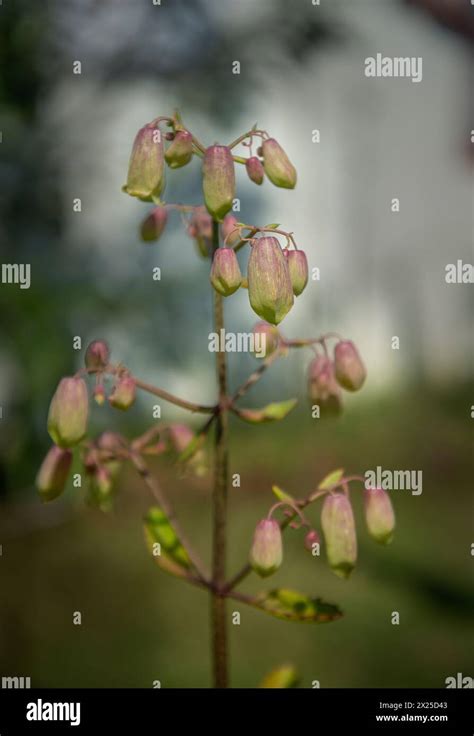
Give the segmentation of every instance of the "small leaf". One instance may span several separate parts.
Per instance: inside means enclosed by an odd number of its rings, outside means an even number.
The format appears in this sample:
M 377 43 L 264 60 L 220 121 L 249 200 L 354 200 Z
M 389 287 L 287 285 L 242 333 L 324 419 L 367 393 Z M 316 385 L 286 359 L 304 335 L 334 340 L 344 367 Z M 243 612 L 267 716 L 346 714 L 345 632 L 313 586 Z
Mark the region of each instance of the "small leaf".
M 271 670 L 263 679 L 259 686 L 261 688 L 275 688 L 284 689 L 296 687 L 298 685 L 300 678 L 296 669 L 290 664 L 284 664 Z
M 294 503 L 294 499 L 291 495 L 287 493 L 277 486 L 273 484 L 272 489 L 272 490 L 275 495 L 280 501 Z
M 260 409 L 234 409 L 235 412 L 240 418 L 249 423 L 255 424 L 281 420 L 285 418 L 297 403 L 297 399 L 291 399 L 281 402 L 273 402 Z
M 267 225 L 262 229 L 275 229 L 279 227 L 280 225 L 280 223 L 272 223 Z
M 342 611 L 335 605 L 327 603 L 318 598 L 312 599 L 305 595 L 290 589 L 276 589 L 262 594 L 253 599 L 249 600 L 249 604 L 271 615 L 284 620 L 315 623 L 324 623 L 339 619 L 342 615 Z
M 153 555 L 159 565 L 171 573 L 170 564 L 161 564 L 161 558 L 168 558 L 167 562 L 186 569 L 190 569 L 190 559 L 185 549 L 182 545 L 174 529 L 166 516 L 159 506 L 154 506 L 149 509 L 144 521 L 145 529 L 145 536 L 148 548 L 153 554 L 153 545 L 157 543 L 161 546 L 161 555 Z
M 335 485 L 343 478 L 344 474 L 344 469 L 337 469 L 328 474 L 320 483 L 317 490 L 325 490 L 330 488 Z

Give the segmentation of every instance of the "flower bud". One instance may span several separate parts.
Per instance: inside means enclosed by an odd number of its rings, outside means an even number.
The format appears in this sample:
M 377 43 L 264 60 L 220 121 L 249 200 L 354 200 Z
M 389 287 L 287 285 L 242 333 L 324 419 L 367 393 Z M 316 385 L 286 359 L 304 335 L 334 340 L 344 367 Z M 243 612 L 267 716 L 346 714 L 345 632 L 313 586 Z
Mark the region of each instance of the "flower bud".
M 110 352 L 107 343 L 103 340 L 95 340 L 88 345 L 85 354 L 85 364 L 87 369 L 92 370 L 99 370 L 105 368 L 109 361 Z
M 53 445 L 48 452 L 40 468 L 36 478 L 36 484 L 40 494 L 42 501 L 50 501 L 62 494 L 69 474 L 73 456 L 71 451 L 67 449 L 63 449 L 55 445 Z
M 335 574 L 344 578 L 348 577 L 355 565 L 357 557 L 357 543 L 354 516 L 349 498 L 344 493 L 336 493 L 326 497 L 323 506 L 321 516 L 321 523 L 325 539 L 328 561 Z
M 293 292 L 287 263 L 278 241 L 275 237 L 262 237 L 254 240 L 248 264 L 248 290 L 250 303 L 254 311 L 262 318 L 272 324 L 278 324 L 290 310 L 293 304 Z
M 127 193 L 144 201 L 150 201 L 159 197 L 163 190 L 165 181 L 164 172 L 163 135 L 155 125 L 150 123 L 141 128 L 138 132 L 134 142 L 129 164 L 127 183 L 122 189 Z
M 210 276 L 210 280 L 215 290 L 222 295 L 226 297 L 234 293 L 241 286 L 242 276 L 236 254 L 232 248 L 224 247 L 220 247 L 215 251 L 212 264 Z
M 89 477 L 89 486 L 88 501 L 91 505 L 96 506 L 103 511 L 109 511 L 112 506 L 113 484 L 112 474 L 108 468 L 102 465 L 98 465 Z
M 131 375 L 125 375 L 120 377 L 115 385 L 113 390 L 109 397 L 109 401 L 110 405 L 124 411 L 131 407 L 135 401 L 136 395 L 136 386 L 135 381 Z
M 238 222 L 236 217 L 228 213 L 224 218 L 221 228 L 221 232 L 226 245 L 231 246 L 235 245 L 240 239 L 240 235 L 239 231 L 236 227 Z
M 308 393 L 310 401 L 314 404 L 320 406 L 321 416 L 339 415 L 342 410 L 342 393 L 334 375 L 334 367 L 330 359 L 319 355 L 310 364 L 308 370 Z
M 166 224 L 168 215 L 166 207 L 162 206 L 157 206 L 150 212 L 141 225 L 140 232 L 142 240 L 146 242 L 157 241 L 163 232 Z
M 105 398 L 106 398 L 104 385 L 101 382 L 94 387 L 93 393 L 93 397 L 98 406 L 102 406 L 105 402 Z
M 294 295 L 298 296 L 302 293 L 306 286 L 308 281 L 308 265 L 306 255 L 303 250 L 291 250 L 285 249 L 284 253 L 286 257 Z
M 395 517 L 391 501 L 387 492 L 379 487 L 374 489 L 365 489 L 364 493 L 365 509 L 365 517 L 370 536 L 378 542 L 382 544 L 387 544 L 392 541 L 395 524 Z
M 66 377 L 61 380 L 51 401 L 48 416 L 48 431 L 55 444 L 63 448 L 74 446 L 85 436 L 87 428 L 88 410 L 88 395 L 86 383 L 81 377 Z
M 352 341 L 340 341 L 335 348 L 335 373 L 338 383 L 349 391 L 356 391 L 361 388 L 366 378 L 366 370 L 364 365 L 355 346 Z
M 263 161 L 264 170 L 269 179 L 274 185 L 285 188 L 293 189 L 296 185 L 297 175 L 295 169 L 289 160 L 285 152 L 275 139 L 271 138 L 263 141 L 262 145 Z
M 168 165 L 172 169 L 179 168 L 187 164 L 192 158 L 193 153 L 192 142 L 192 135 L 187 131 L 178 131 L 175 136 L 172 142 L 165 153 L 165 159 Z
M 305 548 L 309 551 L 313 553 L 314 545 L 320 545 L 320 539 L 319 535 L 317 531 L 312 528 L 305 536 L 304 542 Z
M 283 556 L 281 531 L 279 525 L 275 520 L 266 518 L 262 520 L 257 524 L 254 535 L 252 547 L 250 553 L 250 563 L 252 567 L 257 573 L 263 577 L 269 576 L 277 570 L 281 565 Z
M 216 219 L 220 220 L 231 209 L 233 200 L 235 195 L 235 178 L 234 163 L 231 151 L 228 147 L 220 145 L 214 145 L 206 149 L 203 162 L 203 188 L 205 203 L 210 214 Z
M 179 454 L 185 450 L 188 445 L 194 438 L 194 433 L 192 429 L 186 425 L 182 424 L 174 424 L 169 427 L 168 433 L 172 449 Z
M 194 238 L 199 252 L 203 257 L 208 258 L 212 250 L 212 242 L 213 228 L 212 219 L 204 206 L 195 207 L 187 229 L 188 236 Z
M 264 168 L 259 158 L 254 156 L 247 159 L 245 164 L 247 173 L 250 180 L 258 185 L 262 184 L 264 176 Z
M 254 354 L 256 358 L 266 358 L 276 350 L 280 343 L 280 334 L 277 328 L 265 322 L 259 322 L 253 327 L 254 343 Z

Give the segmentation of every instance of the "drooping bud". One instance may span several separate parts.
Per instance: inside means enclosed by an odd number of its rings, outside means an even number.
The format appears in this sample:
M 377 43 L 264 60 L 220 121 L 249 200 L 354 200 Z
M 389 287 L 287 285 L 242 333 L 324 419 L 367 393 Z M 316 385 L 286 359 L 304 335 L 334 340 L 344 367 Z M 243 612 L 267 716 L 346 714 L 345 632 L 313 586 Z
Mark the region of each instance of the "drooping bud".
M 127 193 L 144 201 L 150 201 L 159 197 L 163 190 L 165 182 L 164 171 L 164 157 L 163 136 L 161 132 L 155 125 L 150 123 L 141 128 L 138 132 L 134 142 L 129 164 L 127 183 L 122 189 Z
M 124 411 L 131 407 L 135 401 L 136 395 L 136 383 L 132 376 L 128 375 L 121 376 L 115 385 L 113 390 L 109 397 L 109 401 L 110 405 Z
M 88 393 L 85 381 L 79 377 L 66 377 L 61 380 L 51 401 L 48 416 L 48 431 L 55 444 L 63 448 L 72 447 L 82 440 L 86 433 L 88 414 Z
M 315 545 L 320 545 L 320 539 L 319 535 L 317 531 L 312 529 L 307 532 L 304 540 L 305 548 L 312 553 L 315 548 Z
M 224 218 L 221 228 L 222 236 L 225 241 L 225 245 L 232 246 L 240 240 L 240 236 L 239 231 L 236 227 L 238 222 L 236 217 L 228 213 Z
M 192 140 L 192 135 L 187 131 L 178 131 L 175 136 L 172 142 L 165 153 L 165 159 L 170 168 L 173 169 L 179 168 L 187 164 L 191 160 L 193 155 Z
M 90 370 L 100 370 L 106 367 L 109 361 L 110 352 L 107 343 L 103 340 L 95 340 L 89 344 L 86 350 L 84 359 L 85 361 L 86 368 Z
M 210 281 L 216 291 L 226 297 L 234 293 L 241 286 L 242 276 L 236 254 L 232 248 L 224 247 L 220 247 L 215 251 L 210 274 Z
M 246 160 L 246 169 L 249 179 L 258 185 L 262 184 L 264 177 L 264 168 L 259 158 L 254 155 Z
M 292 189 L 296 186 L 297 173 L 280 144 L 275 139 L 271 138 L 263 141 L 262 145 L 263 163 L 265 173 L 273 184 L 280 187 Z
M 67 449 L 63 449 L 53 444 L 43 461 L 36 478 L 36 484 L 42 500 L 46 502 L 55 499 L 63 492 L 69 473 L 73 457 L 71 451 Z
M 157 241 L 163 232 L 166 225 L 168 215 L 166 207 L 162 206 L 156 206 L 149 214 L 142 223 L 140 230 L 141 237 L 143 241 L 148 242 Z
M 320 407 L 321 416 L 339 415 L 342 410 L 342 393 L 336 379 L 335 381 L 334 367 L 330 359 L 322 356 L 317 356 L 310 364 L 308 370 L 308 395 L 311 403 Z
M 256 358 L 266 358 L 276 350 L 280 343 L 280 333 L 276 327 L 265 322 L 259 322 L 253 327 L 254 343 L 254 354 Z
M 231 151 L 227 146 L 219 145 L 215 145 L 207 148 L 204 155 L 203 166 L 203 188 L 205 203 L 210 214 L 216 219 L 220 220 L 231 209 L 233 200 L 235 195 L 235 178 L 234 163 Z
M 257 573 L 263 577 L 269 576 L 277 570 L 281 565 L 283 556 L 282 541 L 280 526 L 275 520 L 266 518 L 260 521 L 257 525 L 255 531 L 249 559 L 252 567 Z
M 212 218 L 203 205 L 195 208 L 187 229 L 187 234 L 195 240 L 200 255 L 207 258 L 212 253 L 212 231 L 213 227 Z
M 362 386 L 366 378 L 366 369 L 353 342 L 348 340 L 338 342 L 335 348 L 335 373 L 338 383 L 349 391 L 358 391 Z
M 306 286 L 308 281 L 308 265 L 306 255 L 303 250 L 291 250 L 285 249 L 284 253 L 287 259 L 288 267 L 294 295 L 298 296 L 302 293 Z
M 392 541 L 395 524 L 395 517 L 391 501 L 386 491 L 380 488 L 373 489 L 365 489 L 364 494 L 366 523 L 371 537 L 381 544 L 387 544 Z
M 110 510 L 112 505 L 113 485 L 112 475 L 109 469 L 102 465 L 97 466 L 89 477 L 89 486 L 88 501 L 91 505 L 96 506 L 102 511 L 106 511 Z
M 293 305 L 293 292 L 287 263 L 278 241 L 275 237 L 264 237 L 254 240 L 248 264 L 248 290 L 250 303 L 254 311 L 262 318 L 268 322 L 275 325 L 282 321 Z
M 102 406 L 105 402 L 106 395 L 105 390 L 104 384 L 100 383 L 94 387 L 93 394 L 94 399 L 98 406 Z
M 357 558 L 357 543 L 354 516 L 349 498 L 344 493 L 335 493 L 326 497 L 323 506 L 321 516 L 321 523 L 325 540 L 328 561 L 335 574 L 346 579 L 353 569 Z

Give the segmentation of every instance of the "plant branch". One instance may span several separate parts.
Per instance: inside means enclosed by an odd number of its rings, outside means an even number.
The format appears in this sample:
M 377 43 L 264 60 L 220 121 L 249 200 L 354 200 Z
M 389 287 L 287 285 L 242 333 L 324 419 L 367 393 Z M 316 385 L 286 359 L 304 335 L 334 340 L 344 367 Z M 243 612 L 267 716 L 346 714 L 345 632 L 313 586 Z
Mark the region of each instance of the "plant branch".
M 166 391 L 160 388 L 147 383 L 134 377 L 135 385 L 140 389 L 159 397 L 168 402 L 194 413 L 201 413 L 214 414 L 216 411 L 216 406 L 210 406 L 197 404 L 181 399 Z
M 283 353 L 281 349 L 277 348 L 274 352 L 269 355 L 263 362 L 247 379 L 233 395 L 231 401 L 231 405 L 246 394 L 246 393 L 263 375 L 266 371 Z
M 137 471 L 151 491 L 158 504 L 172 526 L 175 530 L 183 547 L 185 548 L 194 567 L 198 578 L 203 585 L 209 587 L 208 575 L 205 570 L 202 562 L 190 544 L 181 528 L 173 508 L 167 498 L 163 493 L 160 485 L 158 481 L 151 473 L 147 465 L 141 456 L 134 452 L 130 452 L 129 457 Z

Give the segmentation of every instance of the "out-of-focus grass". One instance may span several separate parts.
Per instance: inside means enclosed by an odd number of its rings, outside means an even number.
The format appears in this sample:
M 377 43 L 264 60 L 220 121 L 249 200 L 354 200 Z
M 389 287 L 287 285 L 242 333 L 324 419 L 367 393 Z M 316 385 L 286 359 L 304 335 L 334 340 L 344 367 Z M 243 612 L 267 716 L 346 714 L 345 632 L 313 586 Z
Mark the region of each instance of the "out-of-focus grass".
M 305 408 L 280 424 L 252 427 L 232 424 L 231 472 L 241 474 L 241 488 L 231 488 L 229 508 L 229 572 L 235 571 L 245 559 L 255 523 L 272 502 L 271 485 L 274 481 L 298 497 L 306 494 L 328 471 L 340 466 L 359 474 L 371 468 L 423 470 L 423 494 L 415 497 L 407 491 L 393 491 L 398 527 L 393 545 L 381 548 L 366 537 L 361 499 L 354 495 L 360 542 L 359 564 L 349 582 L 333 576 L 323 559 L 313 558 L 303 548 L 301 531 L 288 530 L 285 537 L 285 561 L 281 570 L 267 582 L 251 577 L 241 587 L 251 592 L 286 585 L 339 604 L 346 614 L 342 620 L 328 625 L 293 624 L 280 621 L 230 600 L 228 612 L 240 611 L 240 626 L 230 625 L 233 686 L 255 686 L 268 669 L 287 660 L 297 665 L 306 688 L 316 679 L 324 687 L 402 686 L 443 686 L 445 678 L 458 672 L 472 674 L 472 626 L 473 597 L 470 547 L 472 539 L 472 451 L 468 394 L 442 395 L 417 389 L 394 398 L 386 397 L 369 403 L 353 398 L 341 420 L 323 424 L 311 419 Z M 156 679 L 164 686 L 209 687 L 208 595 L 162 573 L 147 555 L 140 520 L 150 502 L 147 493 L 128 471 L 122 477 L 115 512 L 105 515 L 83 507 L 78 490 L 70 489 L 63 503 L 66 520 L 49 528 L 31 529 L 31 514 L 38 523 L 51 512 L 33 499 L 28 505 L 2 511 L 4 519 L 15 518 L 16 535 L 3 534 L 0 674 L 31 676 L 33 686 L 151 686 Z M 187 529 L 207 555 L 210 547 L 210 502 L 206 482 L 176 479 L 174 471 L 160 465 L 163 485 L 172 496 Z M 307 512 L 318 527 L 319 505 Z M 82 626 L 73 625 L 73 612 L 82 612 Z M 391 612 L 399 611 L 400 625 L 391 625 Z

